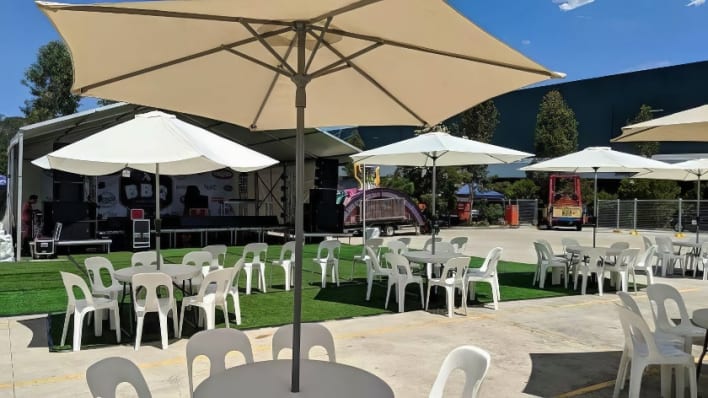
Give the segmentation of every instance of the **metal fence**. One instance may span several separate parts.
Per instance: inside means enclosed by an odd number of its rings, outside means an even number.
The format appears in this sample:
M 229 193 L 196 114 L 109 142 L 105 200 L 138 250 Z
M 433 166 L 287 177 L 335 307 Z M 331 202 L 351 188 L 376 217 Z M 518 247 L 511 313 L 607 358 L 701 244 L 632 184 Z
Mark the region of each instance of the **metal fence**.
M 518 205 L 519 211 L 519 224 L 526 224 L 537 225 L 538 221 L 538 200 L 534 199 L 516 199 L 510 201 L 512 205 Z
M 677 231 L 688 230 L 695 230 L 697 200 L 641 200 L 636 199 L 632 200 L 598 200 L 598 227 L 618 229 L 672 229 Z M 701 201 L 701 214 L 708 214 L 708 201 Z M 704 223 L 708 223 L 708 218 L 704 216 L 701 219 L 701 229 L 705 228 Z

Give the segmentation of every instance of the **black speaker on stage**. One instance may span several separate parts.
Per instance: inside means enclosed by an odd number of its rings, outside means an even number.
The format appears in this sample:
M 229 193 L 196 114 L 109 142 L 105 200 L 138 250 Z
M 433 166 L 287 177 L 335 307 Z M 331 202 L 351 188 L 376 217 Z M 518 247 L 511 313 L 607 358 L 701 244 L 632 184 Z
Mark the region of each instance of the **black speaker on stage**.
M 316 159 L 315 179 L 314 183 L 317 188 L 330 189 L 337 190 L 338 180 L 338 170 L 339 164 L 337 159 Z
M 337 192 L 336 189 L 310 189 L 310 195 L 309 214 L 311 232 L 322 232 L 341 233 L 343 229 L 343 205 L 337 204 L 336 199 Z

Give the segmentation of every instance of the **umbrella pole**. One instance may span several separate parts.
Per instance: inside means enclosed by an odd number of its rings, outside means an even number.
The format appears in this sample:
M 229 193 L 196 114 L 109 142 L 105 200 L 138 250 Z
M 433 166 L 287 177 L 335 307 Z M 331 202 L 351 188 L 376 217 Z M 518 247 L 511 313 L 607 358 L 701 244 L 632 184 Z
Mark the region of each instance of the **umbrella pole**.
M 697 182 L 697 203 L 696 224 L 696 243 L 699 243 L 700 227 L 700 212 L 701 190 L 701 177 L 700 172 L 697 177 L 698 177 Z
M 433 159 L 432 186 L 432 247 L 432 253 L 435 254 L 435 238 L 437 221 L 436 218 L 436 158 L 434 155 Z
M 597 179 L 598 167 L 593 167 L 594 171 L 594 201 L 593 205 L 594 209 L 593 235 L 593 248 L 596 247 L 596 233 L 598 221 L 598 208 L 599 206 L 597 200 L 598 181 Z
M 366 245 L 367 236 L 366 235 L 366 192 L 367 188 L 366 177 L 366 165 L 362 163 L 362 182 L 363 196 L 361 210 L 362 208 L 362 230 L 363 244 Z M 365 248 L 364 253 L 365 255 Z
M 300 389 L 300 371 L 301 311 L 302 289 L 302 270 L 304 235 L 304 216 L 303 201 L 304 179 L 304 131 L 306 100 L 306 91 L 307 79 L 305 75 L 305 40 L 306 36 L 305 23 L 300 21 L 295 23 L 295 27 L 297 38 L 297 73 L 293 78 L 296 88 L 296 115 L 297 119 L 296 128 L 296 152 L 295 161 L 296 165 L 295 192 L 295 263 L 293 309 L 293 333 L 291 381 L 291 393 L 298 393 Z
M 159 164 L 156 164 L 155 179 L 155 196 L 156 200 L 155 213 L 155 230 L 156 234 L 155 239 L 156 254 L 157 260 L 156 258 L 157 270 L 159 271 L 161 267 L 160 255 L 161 245 L 161 229 L 160 206 L 160 191 L 159 168 Z

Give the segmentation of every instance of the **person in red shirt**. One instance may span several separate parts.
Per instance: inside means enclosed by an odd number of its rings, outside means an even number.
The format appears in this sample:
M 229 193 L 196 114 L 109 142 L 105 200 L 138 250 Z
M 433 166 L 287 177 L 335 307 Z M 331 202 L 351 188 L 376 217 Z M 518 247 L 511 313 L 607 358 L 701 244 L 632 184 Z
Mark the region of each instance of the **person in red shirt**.
M 21 220 L 21 233 L 23 244 L 28 241 L 32 239 L 33 221 L 33 214 L 34 210 L 33 206 L 37 203 L 38 196 L 33 194 L 29 196 L 28 201 L 24 203 L 22 207 Z

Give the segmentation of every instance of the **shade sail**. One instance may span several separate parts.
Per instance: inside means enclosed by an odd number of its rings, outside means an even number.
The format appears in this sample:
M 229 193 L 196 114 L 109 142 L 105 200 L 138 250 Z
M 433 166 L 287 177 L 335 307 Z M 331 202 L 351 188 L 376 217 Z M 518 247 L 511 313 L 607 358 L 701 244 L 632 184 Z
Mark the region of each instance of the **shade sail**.
M 687 141 L 708 142 L 708 105 L 704 105 L 698 107 L 679 112 L 673 114 L 643 122 L 626 126 L 622 128 L 622 135 L 611 140 L 615 142 L 668 141 Z

